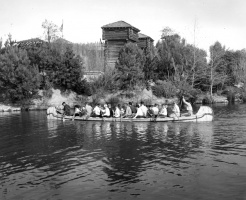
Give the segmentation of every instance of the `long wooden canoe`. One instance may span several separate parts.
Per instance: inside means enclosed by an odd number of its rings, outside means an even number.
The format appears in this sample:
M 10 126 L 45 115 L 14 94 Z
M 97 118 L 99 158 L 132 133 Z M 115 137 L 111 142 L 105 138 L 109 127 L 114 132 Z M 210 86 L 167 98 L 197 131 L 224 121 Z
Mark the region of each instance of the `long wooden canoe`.
M 47 109 L 47 118 L 50 119 L 70 120 L 87 121 L 100 121 L 119 122 L 205 122 L 212 121 L 213 119 L 213 112 L 211 108 L 207 106 L 201 106 L 197 113 L 191 116 L 172 117 L 158 118 L 160 117 L 154 118 L 116 118 L 112 117 L 108 118 L 90 117 L 79 117 L 77 116 L 73 118 L 72 116 L 67 116 L 63 117 L 62 115 L 57 113 L 54 107 L 51 107 Z

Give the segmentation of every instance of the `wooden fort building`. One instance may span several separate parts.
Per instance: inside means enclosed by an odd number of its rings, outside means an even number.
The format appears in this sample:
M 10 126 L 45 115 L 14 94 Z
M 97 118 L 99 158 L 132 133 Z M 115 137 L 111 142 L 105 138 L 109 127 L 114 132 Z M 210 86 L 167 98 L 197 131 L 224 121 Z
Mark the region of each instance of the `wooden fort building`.
M 104 52 L 105 58 L 105 67 L 106 69 L 115 67 L 115 64 L 118 58 L 120 49 L 127 43 L 129 42 L 136 43 L 138 42 L 138 33 L 140 30 L 133 26 L 123 21 L 119 21 L 112 23 L 102 26 L 102 39 L 105 40 L 105 54 Z
M 153 44 L 154 40 L 150 37 L 144 34 L 140 33 L 138 33 L 138 43 L 137 43 L 140 49 L 141 48 L 143 50 L 148 50 L 146 49 L 152 50 L 153 46 Z

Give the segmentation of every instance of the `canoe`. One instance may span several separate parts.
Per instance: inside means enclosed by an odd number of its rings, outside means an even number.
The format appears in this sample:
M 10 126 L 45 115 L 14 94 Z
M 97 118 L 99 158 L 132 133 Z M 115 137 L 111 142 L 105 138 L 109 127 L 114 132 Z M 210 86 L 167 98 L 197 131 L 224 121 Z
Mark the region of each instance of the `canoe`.
M 213 111 L 210 107 L 206 106 L 201 106 L 197 113 L 191 116 L 170 117 L 160 118 L 159 117 L 155 118 L 116 118 L 112 117 L 108 118 L 90 117 L 82 117 L 76 116 L 74 119 L 72 116 L 68 116 L 62 117 L 62 115 L 57 113 L 55 107 L 51 107 L 47 109 L 47 118 L 49 119 L 68 120 L 87 121 L 99 121 L 118 122 L 205 122 L 212 121 L 213 119 Z

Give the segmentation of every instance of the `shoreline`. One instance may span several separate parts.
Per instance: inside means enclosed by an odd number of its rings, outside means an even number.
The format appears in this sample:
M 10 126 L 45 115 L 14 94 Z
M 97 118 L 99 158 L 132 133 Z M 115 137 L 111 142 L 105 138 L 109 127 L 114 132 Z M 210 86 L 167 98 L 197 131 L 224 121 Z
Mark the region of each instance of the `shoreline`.
M 6 104 L 0 103 L 0 112 L 9 112 L 28 111 L 42 111 L 47 110 L 47 108 L 51 106 L 56 106 L 54 105 L 50 105 L 49 103 L 40 105 L 38 104 L 27 104 L 23 106 L 17 106 L 9 104 Z M 223 104 L 229 104 L 229 102 L 225 96 L 218 96 L 216 95 L 212 103 L 208 103 L 205 105 Z M 200 96 L 194 104 L 195 105 L 201 105 L 204 96 Z M 78 104 L 78 101 L 68 101 L 66 102 L 70 105 L 73 105 Z M 153 101 L 160 102 L 161 102 L 164 100 L 162 99 L 157 98 Z M 171 102 L 175 100 L 175 98 L 171 98 L 173 99 L 165 99 L 169 102 Z M 243 103 L 240 101 L 235 101 L 235 103 Z M 141 99 L 140 97 L 139 99 Z M 131 99 L 130 100 L 131 102 Z

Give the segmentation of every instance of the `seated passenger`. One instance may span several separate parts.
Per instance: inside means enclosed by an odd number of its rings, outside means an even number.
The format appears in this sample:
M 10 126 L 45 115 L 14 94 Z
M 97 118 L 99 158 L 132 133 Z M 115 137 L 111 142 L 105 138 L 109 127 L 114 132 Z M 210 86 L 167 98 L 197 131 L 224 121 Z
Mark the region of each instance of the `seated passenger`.
M 125 112 L 124 107 L 119 104 L 118 105 L 118 106 L 120 110 L 120 115 L 123 116 L 124 116 Z
M 143 110 L 142 106 L 139 107 L 139 105 L 137 105 L 137 112 L 135 116 L 133 117 L 136 118 L 146 118 L 146 116 L 147 110 L 146 112 L 144 111 Z
M 141 110 L 142 108 L 143 116 L 146 117 L 147 115 L 148 108 L 145 106 L 143 101 L 141 101 L 140 106 Z
M 81 114 L 80 106 L 79 105 L 75 105 L 74 108 L 74 112 L 73 117 L 77 116 L 81 116 L 82 112 Z
M 64 112 L 64 106 L 62 105 L 54 107 L 56 108 L 56 112 L 59 114 L 63 114 Z
M 148 118 L 153 116 L 153 105 L 148 105 L 147 108 L 148 109 L 147 112 L 146 118 L 147 116 Z
M 162 105 L 162 106 L 159 112 L 159 117 L 161 117 L 162 118 L 167 117 L 167 105 L 163 104 Z
M 131 109 L 133 115 L 135 115 L 137 112 L 137 107 L 132 104 L 132 102 L 129 102 L 129 105 Z
M 92 117 L 101 117 L 101 111 L 99 107 L 100 106 L 99 103 L 97 104 L 96 105 L 93 110 L 92 113 Z
M 65 116 L 71 116 L 71 110 L 69 105 L 64 102 L 62 103 L 63 107 L 63 112 L 64 110 L 63 115 L 63 116 L 67 115 Z
M 110 117 L 113 117 L 114 116 L 114 112 L 112 108 L 111 104 L 108 104 L 108 107 L 110 111 Z
M 132 117 L 132 112 L 131 108 L 129 104 L 126 104 L 126 111 L 123 117 L 129 118 Z
M 173 102 L 172 104 L 172 108 L 171 112 L 169 116 L 172 117 L 180 117 L 180 110 L 177 104 L 175 103 L 177 102 Z
M 153 116 L 156 118 L 158 116 L 159 112 L 158 104 L 155 104 L 152 108 Z
M 90 117 L 92 113 L 92 107 L 91 106 L 87 101 L 85 107 L 86 111 L 86 115 L 89 117 Z
M 116 105 L 114 113 L 114 117 L 117 118 L 121 117 L 121 113 L 119 107 L 117 106 Z
M 104 106 L 104 114 L 103 112 L 102 117 L 110 117 L 110 111 L 106 103 Z

